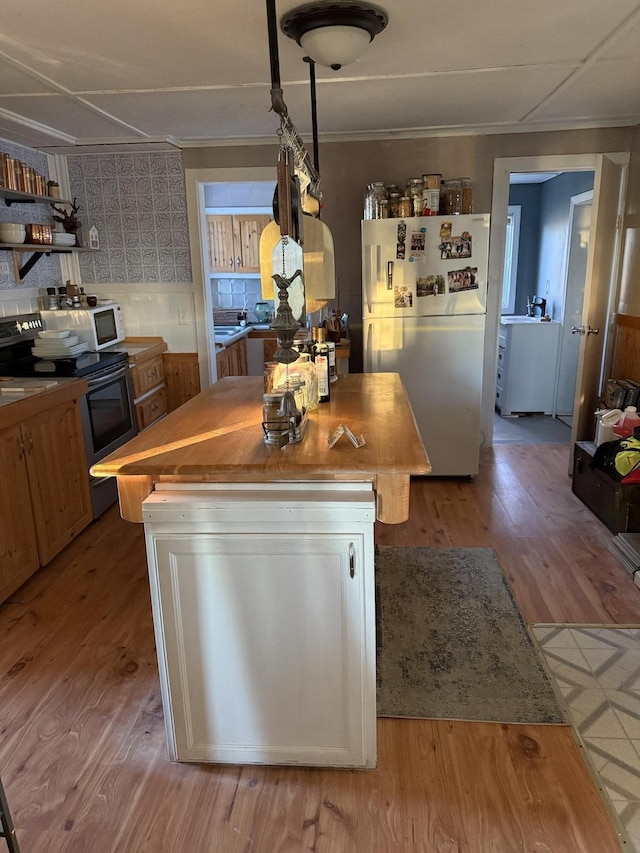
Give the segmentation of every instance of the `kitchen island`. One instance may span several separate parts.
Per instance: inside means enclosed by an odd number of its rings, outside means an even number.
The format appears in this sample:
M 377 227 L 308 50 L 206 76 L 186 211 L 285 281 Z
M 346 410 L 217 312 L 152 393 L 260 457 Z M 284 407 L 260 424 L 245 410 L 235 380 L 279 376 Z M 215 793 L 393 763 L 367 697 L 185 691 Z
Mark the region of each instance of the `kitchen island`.
M 312 413 L 304 441 L 278 449 L 262 442 L 262 378 L 242 377 L 223 379 L 91 468 L 95 476 L 117 476 L 122 516 L 130 521 L 144 521 L 161 684 L 170 757 L 175 760 L 372 767 L 376 759 L 374 560 L 373 522 L 400 523 L 409 517 L 409 477 L 431 471 L 401 379 L 397 374 L 351 374 L 332 384 L 332 401 Z M 344 435 L 331 449 L 326 437 L 341 422 L 367 442 L 357 450 Z

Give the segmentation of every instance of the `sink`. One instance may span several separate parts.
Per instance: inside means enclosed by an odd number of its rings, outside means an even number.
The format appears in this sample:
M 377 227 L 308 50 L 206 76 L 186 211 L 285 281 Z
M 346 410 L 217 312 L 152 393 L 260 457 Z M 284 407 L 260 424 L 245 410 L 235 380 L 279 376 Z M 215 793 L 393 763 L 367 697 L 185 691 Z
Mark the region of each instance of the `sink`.
M 215 324 L 214 329 L 215 335 L 226 335 L 235 334 L 245 328 L 239 325 L 221 325 Z
M 233 326 L 227 325 L 214 325 L 214 339 L 217 344 L 228 345 L 243 336 L 249 330 L 247 326 L 243 326 L 237 325 Z

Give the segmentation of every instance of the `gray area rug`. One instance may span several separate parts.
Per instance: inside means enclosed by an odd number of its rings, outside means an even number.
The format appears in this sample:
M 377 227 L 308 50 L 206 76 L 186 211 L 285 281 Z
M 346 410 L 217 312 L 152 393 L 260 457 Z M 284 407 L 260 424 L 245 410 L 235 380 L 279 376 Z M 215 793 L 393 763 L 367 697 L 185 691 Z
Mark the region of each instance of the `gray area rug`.
M 564 719 L 542 661 L 531 640 L 493 550 L 486 548 L 413 548 L 378 547 L 376 553 L 378 715 L 383 716 L 521 723 L 563 723 Z

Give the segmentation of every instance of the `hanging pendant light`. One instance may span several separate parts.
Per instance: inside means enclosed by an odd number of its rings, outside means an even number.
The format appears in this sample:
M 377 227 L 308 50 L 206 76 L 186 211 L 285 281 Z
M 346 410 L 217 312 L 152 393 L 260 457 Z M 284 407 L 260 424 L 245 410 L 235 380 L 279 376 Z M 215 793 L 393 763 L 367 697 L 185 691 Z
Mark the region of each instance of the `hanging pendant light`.
M 385 11 L 372 5 L 355 2 L 337 2 L 309 3 L 292 10 L 284 15 L 280 22 L 281 30 L 289 37 L 295 40 L 316 63 L 336 70 L 355 61 L 363 54 L 370 43 L 387 25 L 388 17 Z

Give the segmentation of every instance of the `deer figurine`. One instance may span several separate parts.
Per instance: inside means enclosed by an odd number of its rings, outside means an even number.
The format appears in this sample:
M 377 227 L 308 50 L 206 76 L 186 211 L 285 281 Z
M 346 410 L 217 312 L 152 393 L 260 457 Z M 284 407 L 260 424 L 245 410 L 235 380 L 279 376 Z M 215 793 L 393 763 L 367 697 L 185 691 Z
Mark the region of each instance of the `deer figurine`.
M 76 238 L 76 245 L 81 246 L 78 233 L 81 223 L 77 217 L 80 206 L 77 202 L 77 198 L 74 197 L 71 207 L 71 212 L 60 206 L 53 204 L 50 205 L 56 213 L 52 215 L 54 220 L 61 223 L 66 233 L 74 234 Z

